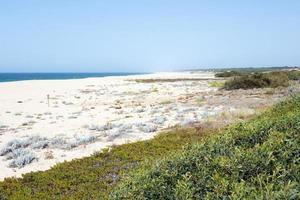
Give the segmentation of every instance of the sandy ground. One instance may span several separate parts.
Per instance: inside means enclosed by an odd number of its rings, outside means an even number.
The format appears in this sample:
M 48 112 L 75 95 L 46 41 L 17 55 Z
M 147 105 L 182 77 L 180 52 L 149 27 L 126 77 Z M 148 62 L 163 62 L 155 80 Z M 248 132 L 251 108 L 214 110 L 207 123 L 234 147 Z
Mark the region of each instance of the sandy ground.
M 195 73 L 181 72 L 179 73 L 163 73 L 117 77 L 92 78 L 71 80 L 43 80 L 0 83 L 0 181 L 6 177 L 17 176 L 32 171 L 46 170 L 57 163 L 87 156 L 106 147 L 113 145 L 152 138 L 161 130 L 177 125 L 186 126 L 221 114 L 225 112 L 242 112 L 253 113 L 257 108 L 270 105 L 278 101 L 285 95 L 285 91 L 278 91 L 254 90 L 250 92 L 239 90 L 232 92 L 221 91 L 210 85 L 214 78 L 214 74 L 209 72 L 199 72 Z M 181 81 L 173 81 L 144 83 L 133 81 L 136 79 L 182 79 Z M 187 80 L 183 79 L 197 79 L 198 80 Z

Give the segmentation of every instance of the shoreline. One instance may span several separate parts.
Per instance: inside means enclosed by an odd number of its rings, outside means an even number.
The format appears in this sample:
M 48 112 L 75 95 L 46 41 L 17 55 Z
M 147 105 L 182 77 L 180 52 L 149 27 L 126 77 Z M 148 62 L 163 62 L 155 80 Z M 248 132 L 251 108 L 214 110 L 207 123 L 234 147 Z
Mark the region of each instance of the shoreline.
M 73 80 L 91 78 L 95 78 L 114 77 L 129 76 L 136 75 L 153 74 L 149 72 L 147 73 L 142 73 L 136 72 L 138 73 L 122 72 L 102 73 L 89 73 L 73 72 L 75 73 L 67 72 L 60 73 L 58 72 L 52 72 L 46 73 L 48 72 L 42 73 L 32 73 L 28 72 L 24 73 L 15 73 L 10 72 L 6 73 L 0 73 L 0 83 L 12 82 L 27 81 L 37 81 L 41 80 L 41 81 L 45 80 L 46 81 L 53 80 L 57 81 L 62 80 Z M 18 77 L 15 77 L 16 75 L 20 75 L 19 80 Z M 7 77 L 7 76 L 11 76 L 12 77 Z

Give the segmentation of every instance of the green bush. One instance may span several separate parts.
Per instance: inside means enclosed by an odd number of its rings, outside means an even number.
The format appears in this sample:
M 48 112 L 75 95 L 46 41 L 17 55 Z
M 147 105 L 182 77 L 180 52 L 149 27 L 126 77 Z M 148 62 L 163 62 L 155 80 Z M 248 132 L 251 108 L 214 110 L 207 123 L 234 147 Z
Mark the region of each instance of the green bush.
M 223 87 L 224 86 L 224 82 L 218 81 L 212 81 L 214 82 L 210 82 L 209 85 L 211 87 Z
M 237 71 L 226 71 L 224 72 L 220 72 L 215 74 L 216 77 L 229 77 L 240 76 L 244 74 L 244 73 Z
M 153 164 L 146 164 L 126 177 L 111 196 L 112 199 L 300 199 L 300 95 L 290 100 L 279 104 L 271 110 L 256 118 L 245 123 L 239 123 L 229 128 L 224 132 L 209 138 L 199 144 L 186 146 L 183 150 L 156 162 Z
M 289 71 L 288 74 L 289 79 L 292 80 L 300 80 L 300 71 L 296 70 L 292 70 L 294 71 Z
M 241 89 L 266 88 L 267 87 L 271 88 L 282 87 L 287 87 L 289 84 L 289 78 L 286 72 L 270 72 L 268 73 L 258 73 L 247 75 L 239 76 L 225 82 L 224 89 L 228 90 Z

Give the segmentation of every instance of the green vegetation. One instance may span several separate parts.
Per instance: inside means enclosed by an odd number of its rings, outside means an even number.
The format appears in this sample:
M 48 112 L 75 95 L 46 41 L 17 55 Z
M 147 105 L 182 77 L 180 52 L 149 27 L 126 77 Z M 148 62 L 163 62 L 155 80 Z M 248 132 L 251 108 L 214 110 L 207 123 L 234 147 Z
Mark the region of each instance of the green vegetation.
M 296 70 L 291 71 L 287 72 L 288 74 L 289 79 L 292 80 L 300 80 L 300 71 Z
M 224 86 L 224 82 L 220 81 L 212 81 L 214 82 L 210 82 L 209 85 L 211 87 L 223 87 Z
M 267 73 L 258 73 L 246 75 L 235 77 L 232 79 L 225 82 L 224 89 L 228 90 L 239 89 L 245 89 L 262 88 L 266 88 L 266 87 L 270 88 L 283 87 L 287 87 L 289 84 L 289 78 L 287 73 L 285 72 L 271 72 Z
M 223 72 L 219 72 L 214 75 L 217 77 L 229 77 L 240 76 L 246 73 L 238 71 L 225 71 Z
M 215 76 L 218 77 L 232 77 L 239 76 L 248 75 L 256 73 L 260 73 L 277 72 L 286 73 L 289 77 L 290 80 L 299 80 L 300 76 L 300 71 L 295 68 L 235 68 L 237 69 L 228 70 L 230 69 L 217 70 Z
M 274 71 L 270 71 L 262 69 L 248 68 L 250 69 L 241 69 L 217 72 L 215 75 L 217 77 L 231 77 L 233 78 L 225 82 L 224 88 L 228 90 L 237 89 L 242 89 L 263 88 L 267 87 L 271 88 L 281 87 L 287 87 L 289 84 L 289 80 L 300 80 L 300 70 L 294 70 L 286 71 L 288 70 Z
M 124 179 L 111 196 L 112 199 L 300 199 L 300 103 L 300 94 L 292 99 L 279 104 L 272 109 L 257 117 L 245 123 L 239 123 L 230 127 L 221 133 L 205 139 L 204 141 L 197 144 L 186 146 L 182 151 L 174 153 L 166 158 L 152 163 L 147 163 Z
M 199 131 L 193 128 L 183 129 L 178 128 L 161 134 L 151 140 L 132 143 L 114 147 L 110 150 L 106 149 L 103 153 L 98 153 L 92 156 L 81 159 L 77 159 L 70 162 L 65 162 L 57 165 L 51 169 L 43 172 L 37 172 L 26 174 L 21 178 L 8 178 L 4 181 L 0 183 L 0 199 L 76 199 L 107 199 L 109 194 L 118 182 L 122 173 L 126 173 L 131 170 L 137 167 L 141 161 L 148 160 L 153 160 L 165 155 L 172 151 L 178 150 L 188 143 L 196 142 L 203 138 L 204 130 Z
M 234 71 L 242 73 L 259 73 L 266 72 L 279 71 L 283 71 L 296 70 L 300 68 L 296 66 L 294 67 L 283 66 L 285 67 L 257 67 L 239 68 L 228 68 L 210 69 L 206 69 L 209 71 L 219 72 Z

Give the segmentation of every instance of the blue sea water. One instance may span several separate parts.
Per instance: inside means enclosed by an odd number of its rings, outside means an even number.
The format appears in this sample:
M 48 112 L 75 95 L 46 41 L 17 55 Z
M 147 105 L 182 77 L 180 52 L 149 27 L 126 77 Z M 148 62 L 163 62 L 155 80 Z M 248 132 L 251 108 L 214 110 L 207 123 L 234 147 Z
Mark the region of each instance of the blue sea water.
M 9 82 L 13 81 L 30 80 L 53 80 L 72 79 L 77 79 L 93 77 L 97 77 L 116 76 L 123 76 L 130 75 L 143 74 L 141 73 L 0 73 L 0 82 Z

